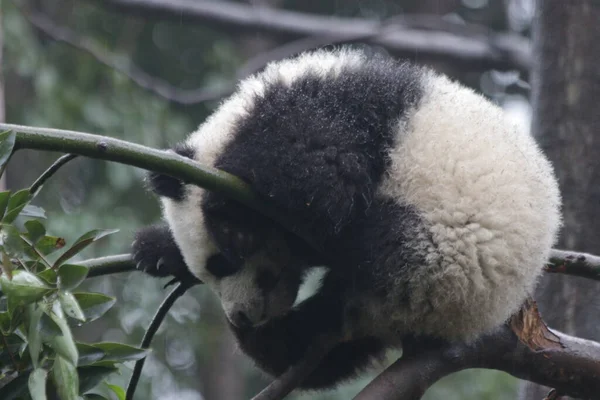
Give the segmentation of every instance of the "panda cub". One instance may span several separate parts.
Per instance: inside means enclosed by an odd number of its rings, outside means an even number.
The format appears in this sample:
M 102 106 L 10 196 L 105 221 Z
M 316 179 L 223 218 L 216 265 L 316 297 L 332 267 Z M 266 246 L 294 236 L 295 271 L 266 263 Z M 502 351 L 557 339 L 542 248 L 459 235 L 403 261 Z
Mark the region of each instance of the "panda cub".
M 175 146 L 171 151 L 238 176 L 295 228 L 306 232 L 320 251 L 316 251 L 276 223 L 231 200 L 169 176 L 150 173 L 148 182 L 161 199 L 166 225 L 149 226 L 138 232 L 132 250 L 139 268 L 155 276 L 173 276 L 182 281 L 201 280 L 216 292 L 241 349 L 265 371 L 277 377 L 300 359 L 318 336 L 332 333 L 348 339 L 331 350 L 318 367 L 302 384 L 303 388 L 325 388 L 356 375 L 389 348 L 399 346 L 402 335 L 424 335 L 450 340 L 471 340 L 503 324 L 532 292 L 560 227 L 560 198 L 552 168 L 532 138 L 508 121 L 499 108 L 476 93 L 428 69 L 380 56 L 367 57 L 362 51 L 346 48 L 309 52 L 294 58 L 269 64 L 264 71 L 242 81 L 236 90 L 188 140 Z M 329 267 L 316 294 L 294 306 L 298 290 L 309 268 L 322 265 Z

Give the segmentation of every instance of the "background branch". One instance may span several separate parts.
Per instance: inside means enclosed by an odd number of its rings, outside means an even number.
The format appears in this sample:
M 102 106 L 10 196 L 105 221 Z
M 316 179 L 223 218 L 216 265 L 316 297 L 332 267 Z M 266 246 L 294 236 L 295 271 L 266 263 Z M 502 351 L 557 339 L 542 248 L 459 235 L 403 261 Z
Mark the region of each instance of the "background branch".
M 494 33 L 488 30 L 482 33 L 480 29 L 459 28 L 447 21 L 438 25 L 446 30 L 431 30 L 433 17 L 429 17 L 423 29 L 416 29 L 419 19 L 426 20 L 420 15 L 415 22 L 407 23 L 405 19 L 397 18 L 394 24 L 383 24 L 379 21 L 359 18 L 345 18 L 311 14 L 223 1 L 149 0 L 103 0 L 100 4 L 111 6 L 119 10 L 137 15 L 143 14 L 162 19 L 171 18 L 178 22 L 185 21 L 196 23 L 205 23 L 225 26 L 230 29 L 257 31 L 293 37 L 315 36 L 324 37 L 331 41 L 340 38 L 363 37 L 365 42 L 381 46 L 398 55 L 412 58 L 416 55 L 437 58 L 443 58 L 454 62 L 473 65 L 483 68 L 514 69 L 528 71 L 531 64 L 531 60 L 528 40 L 519 35 Z
M 30 12 L 20 8 L 24 17 L 28 20 L 30 24 L 53 39 L 67 44 L 90 55 L 100 63 L 125 75 L 133 82 L 142 88 L 150 91 L 170 101 L 182 104 L 192 104 L 219 99 L 231 93 L 234 88 L 233 84 L 215 88 L 205 88 L 188 90 L 175 87 L 164 80 L 150 75 L 130 61 L 128 56 L 120 56 L 109 52 L 89 38 L 78 34 L 67 27 L 59 25 L 41 13 Z

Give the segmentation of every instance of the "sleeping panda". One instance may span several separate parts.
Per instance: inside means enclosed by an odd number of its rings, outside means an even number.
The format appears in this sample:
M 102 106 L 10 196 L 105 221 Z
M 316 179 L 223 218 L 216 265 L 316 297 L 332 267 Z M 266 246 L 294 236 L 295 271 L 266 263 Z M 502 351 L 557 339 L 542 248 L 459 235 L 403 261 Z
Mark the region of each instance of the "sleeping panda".
M 369 57 L 359 50 L 319 50 L 267 65 L 264 71 L 242 81 L 236 90 L 195 133 L 171 151 L 241 177 L 268 205 L 291 221 L 292 230 L 307 232 L 315 247 L 310 247 L 293 233 L 241 204 L 169 176 L 150 173 L 149 184 L 162 201 L 165 224 L 139 230 L 132 248 L 137 267 L 155 276 L 174 276 L 185 283 L 200 280 L 216 292 L 241 349 L 265 371 L 276 377 L 299 361 L 320 334 L 335 334 L 347 339 L 333 348 L 301 386 L 310 389 L 330 387 L 359 373 L 390 348 L 399 346 L 404 335 L 422 335 L 466 342 L 503 324 L 532 292 L 560 227 L 560 199 L 553 170 L 532 137 L 509 122 L 498 107 L 476 93 L 428 69 L 378 55 Z M 327 271 L 316 294 L 294 306 L 303 278 L 313 266 L 327 265 Z

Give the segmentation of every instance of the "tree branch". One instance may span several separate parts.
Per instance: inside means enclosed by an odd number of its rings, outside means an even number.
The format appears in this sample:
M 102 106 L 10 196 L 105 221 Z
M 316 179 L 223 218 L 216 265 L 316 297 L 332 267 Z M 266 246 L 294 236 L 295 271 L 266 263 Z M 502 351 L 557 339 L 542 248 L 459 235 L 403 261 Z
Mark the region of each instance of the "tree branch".
M 600 280 L 600 257 L 584 253 L 580 253 L 568 251 L 558 250 L 555 249 L 551 251 L 550 261 L 544 268 L 545 272 L 556 273 L 560 273 L 583 277 L 595 280 Z
M 209 166 L 203 165 L 175 153 L 151 148 L 110 137 L 72 131 L 22 126 L 10 124 L 0 124 L 0 130 L 8 130 L 16 132 L 15 150 L 24 149 L 33 149 L 71 153 L 98 159 L 112 161 L 134 166 L 179 178 L 188 183 L 194 184 L 237 201 L 276 221 L 291 232 L 295 233 L 310 245 L 319 250 L 309 235 L 295 227 L 286 215 L 278 215 L 270 205 L 255 194 L 246 183 L 237 177 L 225 172 Z
M 122 11 L 138 14 L 142 13 L 162 19 L 172 18 L 178 22 L 209 23 L 246 30 L 259 31 L 275 34 L 284 34 L 294 37 L 317 36 L 329 39 L 363 37 L 363 41 L 384 47 L 390 51 L 411 58 L 415 56 L 443 57 L 454 62 L 468 63 L 472 67 L 474 63 L 481 68 L 517 69 L 523 71 L 529 71 L 531 60 L 528 40 L 519 35 L 493 33 L 488 30 L 483 33 L 478 29 L 459 28 L 447 29 L 451 23 L 446 21 L 437 23 L 445 30 L 432 30 L 432 16 L 428 18 L 426 26 L 416 30 L 415 25 L 399 18 L 392 24 L 387 25 L 375 20 L 326 16 L 254 6 L 226 1 L 148 0 L 104 0 L 101 4 L 111 6 Z
M 277 400 L 282 399 L 295 389 L 301 382 L 306 377 L 317 367 L 319 363 L 324 357 L 339 341 L 332 337 L 323 337 L 321 341 L 317 341 L 316 345 L 308 350 L 307 354 L 295 365 L 291 366 L 288 370 L 270 384 L 251 400 Z
M 234 88 L 234 84 L 213 88 L 204 88 L 187 90 L 175 87 L 166 81 L 149 74 L 131 62 L 129 58 L 112 54 L 98 45 L 91 39 L 80 35 L 66 27 L 57 24 L 42 14 L 26 11 L 21 7 L 22 14 L 29 22 L 33 26 L 55 40 L 65 43 L 90 55 L 100 63 L 125 75 L 133 82 L 142 88 L 150 91 L 170 101 L 186 105 L 208 101 L 217 100 L 231 93 Z
M 76 263 L 76 264 L 88 267 L 89 271 L 87 277 L 88 278 L 108 275 L 116 273 L 135 271 L 135 265 L 130 254 L 121 254 L 119 255 L 115 255 L 91 259 L 86 260 Z
M 145 333 L 140 346 L 143 350 L 149 348 L 153 338 L 167 314 L 177 299 L 181 297 L 191 286 L 187 284 L 180 283 L 174 290 L 169 293 L 158 309 Z M 132 400 L 138 383 L 141 376 L 141 372 L 145 363 L 146 357 L 136 361 L 136 362 L 126 393 L 126 400 Z
M 64 165 L 78 156 L 71 154 L 66 154 L 57 159 L 49 168 L 42 173 L 34 183 L 30 186 L 29 191 L 31 195 L 35 196 L 49 178 L 50 178 Z
M 379 399 L 384 400 L 419 400 L 427 389 L 441 378 L 452 373 L 471 368 L 481 368 L 494 369 L 506 372 L 516 377 L 552 387 L 562 394 L 584 399 L 597 400 L 600 392 L 600 344 L 553 331 L 559 338 L 564 348 L 533 351 L 521 343 L 509 327 L 505 325 L 495 333 L 485 336 L 471 344 L 460 343 L 447 345 L 432 349 L 418 344 L 409 348 L 410 352 L 397 361 L 371 382 L 356 396 L 355 400 Z

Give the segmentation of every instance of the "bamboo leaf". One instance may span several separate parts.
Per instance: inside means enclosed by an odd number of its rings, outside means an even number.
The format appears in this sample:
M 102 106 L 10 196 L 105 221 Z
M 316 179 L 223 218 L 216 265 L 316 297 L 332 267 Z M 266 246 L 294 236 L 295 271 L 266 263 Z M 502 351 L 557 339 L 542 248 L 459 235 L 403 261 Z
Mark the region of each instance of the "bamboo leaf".
M 63 254 L 58 258 L 54 264 L 54 267 L 60 266 L 63 263 L 77 254 L 85 248 L 94 242 L 106 236 L 114 233 L 119 231 L 116 229 L 111 230 L 93 230 L 86 233 L 76 240 L 76 242 Z

